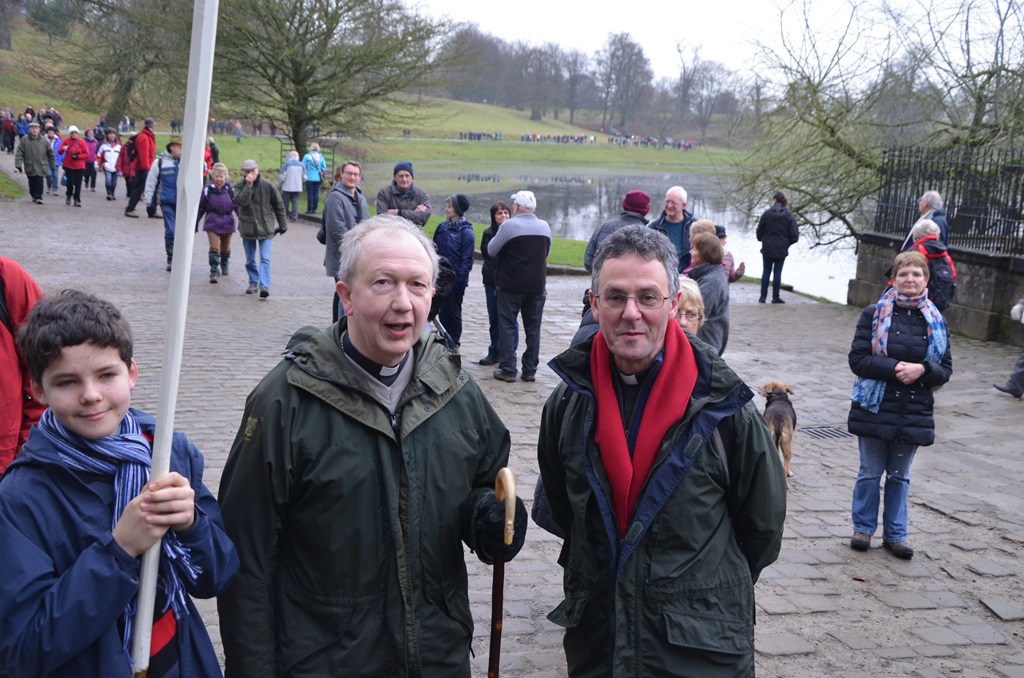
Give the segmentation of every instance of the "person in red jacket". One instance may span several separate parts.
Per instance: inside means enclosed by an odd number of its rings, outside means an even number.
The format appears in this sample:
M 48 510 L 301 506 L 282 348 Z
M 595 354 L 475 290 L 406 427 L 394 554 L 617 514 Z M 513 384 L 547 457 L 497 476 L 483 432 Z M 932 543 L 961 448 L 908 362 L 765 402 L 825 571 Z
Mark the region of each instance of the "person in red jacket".
M 138 218 L 135 209 L 142 197 L 149 171 L 155 159 L 155 151 L 156 145 L 154 132 L 155 122 L 151 117 L 147 117 L 144 122 L 144 128 L 135 138 L 136 163 L 134 179 L 128 205 L 126 206 L 125 217 Z M 148 215 L 155 216 L 155 210 Z
M 31 394 L 29 370 L 16 346 L 14 333 L 25 323 L 32 308 L 43 295 L 41 289 L 28 272 L 13 260 L 0 256 L 0 475 L 15 458 L 28 437 L 30 429 L 39 419 L 45 409 Z
M 68 129 L 69 135 L 60 145 L 56 152 L 64 157 L 63 166 L 66 179 L 66 204 L 71 205 L 73 199 L 75 207 L 81 207 L 81 188 L 87 162 L 90 155 L 89 147 L 81 137 L 79 129 L 72 124 Z

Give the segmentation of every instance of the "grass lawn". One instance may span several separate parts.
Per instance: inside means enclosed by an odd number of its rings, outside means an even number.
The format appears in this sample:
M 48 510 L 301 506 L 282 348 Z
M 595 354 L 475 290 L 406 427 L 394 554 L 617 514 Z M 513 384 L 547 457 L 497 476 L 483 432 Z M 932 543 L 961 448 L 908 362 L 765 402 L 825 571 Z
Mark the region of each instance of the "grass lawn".
M 0 201 L 9 200 L 16 200 L 24 197 L 24 192 L 20 186 L 4 171 L 0 170 Z

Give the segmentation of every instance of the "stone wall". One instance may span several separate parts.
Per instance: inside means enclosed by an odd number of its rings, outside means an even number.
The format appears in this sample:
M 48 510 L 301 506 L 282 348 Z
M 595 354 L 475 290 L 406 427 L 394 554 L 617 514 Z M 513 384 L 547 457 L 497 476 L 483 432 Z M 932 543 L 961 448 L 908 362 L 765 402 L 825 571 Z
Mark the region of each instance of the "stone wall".
M 984 254 L 975 251 L 949 248 L 957 271 L 957 297 L 944 314 L 951 331 L 976 339 L 998 341 L 1024 347 L 1024 329 L 1021 324 L 1012 322 L 1009 316 L 1009 309 L 1024 293 L 1024 258 Z M 865 231 L 859 237 L 856 278 L 849 283 L 847 304 L 863 307 L 875 302 L 884 290 L 887 282 L 886 274 L 904 238 Z

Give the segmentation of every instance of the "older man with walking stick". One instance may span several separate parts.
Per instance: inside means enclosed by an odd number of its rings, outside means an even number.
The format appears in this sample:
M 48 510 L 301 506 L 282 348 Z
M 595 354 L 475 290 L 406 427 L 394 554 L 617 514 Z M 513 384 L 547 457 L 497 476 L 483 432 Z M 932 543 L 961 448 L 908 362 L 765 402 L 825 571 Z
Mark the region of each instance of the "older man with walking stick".
M 514 558 L 525 538 L 526 508 L 516 499 L 516 536 L 511 544 L 504 544 L 505 509 L 492 492 L 499 469 L 508 465 L 510 435 L 475 383 L 434 334 L 424 334 L 438 269 L 436 251 L 421 230 L 402 217 L 379 215 L 356 226 L 342 241 L 337 287 L 345 316 L 326 330 L 304 327 L 290 339 L 282 360 L 251 393 L 222 478 L 220 495 L 227 532 L 238 546 L 242 566 L 236 584 L 218 600 L 228 677 L 312 676 L 469 677 L 472 628 L 463 542 L 486 563 Z

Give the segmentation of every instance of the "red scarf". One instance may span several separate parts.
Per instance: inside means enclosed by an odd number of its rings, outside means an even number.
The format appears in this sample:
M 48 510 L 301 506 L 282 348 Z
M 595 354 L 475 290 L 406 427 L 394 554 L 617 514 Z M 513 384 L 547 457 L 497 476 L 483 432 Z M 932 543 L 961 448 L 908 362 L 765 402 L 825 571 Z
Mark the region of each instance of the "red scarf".
M 639 429 L 632 458 L 629 451 L 618 400 L 613 381 L 612 357 L 601 331 L 596 334 L 591 351 L 591 372 L 597 405 L 597 421 L 595 438 L 604 468 L 612 488 L 613 504 L 622 536 L 626 534 L 635 506 L 668 430 L 683 418 L 697 378 L 697 366 L 692 347 L 677 323 L 669 321 L 666 333 L 663 361 L 646 401 Z

